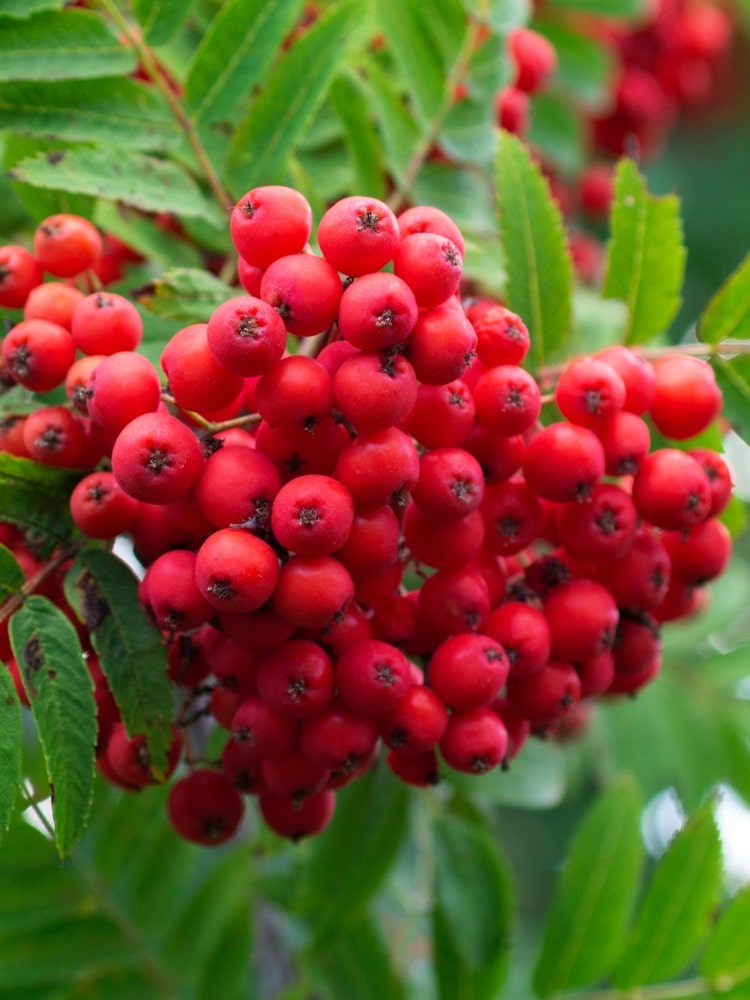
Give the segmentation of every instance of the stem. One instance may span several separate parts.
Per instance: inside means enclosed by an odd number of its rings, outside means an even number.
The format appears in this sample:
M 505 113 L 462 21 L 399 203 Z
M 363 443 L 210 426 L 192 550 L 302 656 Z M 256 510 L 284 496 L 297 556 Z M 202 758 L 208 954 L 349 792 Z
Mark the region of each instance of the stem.
M 745 980 L 746 976 L 726 976 L 714 981 L 703 978 L 690 979 L 675 983 L 663 983 L 625 989 L 607 989 L 583 992 L 556 994 L 552 1000 L 679 1000 L 719 993 L 726 993 Z
M 153 954 L 141 930 L 106 894 L 106 888 L 90 865 L 78 855 L 69 855 L 67 859 L 75 870 L 88 892 L 94 897 L 102 913 L 110 918 L 122 936 L 141 960 L 140 967 L 165 1000 L 177 1000 L 177 993 L 173 983 L 165 971 L 161 968 Z M 29 794 L 26 787 L 21 785 L 22 795 L 42 826 L 52 842 L 56 842 L 55 831 L 46 816 Z
M 6 620 L 20 608 L 28 597 L 53 573 L 79 550 L 83 544 L 82 539 L 65 547 L 39 568 L 24 584 L 19 590 L 7 598 L 0 606 L 0 624 Z
M 643 357 L 649 360 L 657 360 L 672 356 L 689 356 L 703 358 L 729 358 L 739 355 L 750 354 L 750 341 L 723 341 L 715 344 L 707 343 L 695 343 L 647 348 L 637 348 Z M 562 373 L 568 362 L 563 362 L 558 364 L 543 366 L 538 370 L 538 380 L 543 383 L 552 382 Z
M 467 24 L 467 29 L 457 57 L 447 77 L 441 103 L 425 134 L 417 144 L 404 172 L 403 180 L 395 182 L 395 189 L 388 200 L 389 207 L 397 214 L 408 198 L 411 188 L 418 174 L 441 132 L 448 114 L 454 105 L 454 87 L 467 73 L 470 61 L 476 50 L 480 36 L 480 25 L 470 17 Z
M 173 90 L 148 45 L 144 43 L 138 33 L 120 12 L 113 0 L 99 0 L 99 4 L 106 11 L 122 34 L 133 47 L 144 69 L 167 103 L 177 123 L 184 133 L 203 172 L 207 182 L 223 211 L 227 211 L 234 204 L 234 200 L 224 187 L 203 145 L 198 132 L 179 99 Z

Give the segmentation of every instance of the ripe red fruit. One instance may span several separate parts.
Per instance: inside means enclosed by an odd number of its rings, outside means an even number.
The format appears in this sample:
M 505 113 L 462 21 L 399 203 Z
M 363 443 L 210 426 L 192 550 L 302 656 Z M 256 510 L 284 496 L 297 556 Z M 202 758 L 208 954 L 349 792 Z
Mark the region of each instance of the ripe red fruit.
M 169 821 L 180 836 L 192 842 L 208 846 L 214 846 L 229 840 L 237 830 L 244 814 L 244 803 L 240 792 L 228 777 L 221 771 L 206 769 L 193 771 L 190 775 L 175 782 L 170 791 L 167 803 L 167 810 Z
M 244 391 L 244 381 L 240 374 L 236 374 L 219 364 L 209 348 L 206 323 L 188 325 L 173 335 L 167 343 L 161 355 L 161 366 L 167 377 L 169 390 L 179 407 L 203 414 L 210 413 L 230 404 Z
M 335 793 L 331 790 L 326 789 L 315 794 L 307 795 L 301 803 L 297 803 L 293 797 L 285 797 L 270 793 L 262 793 L 259 797 L 259 806 L 264 820 L 271 829 L 279 835 L 297 841 L 307 836 L 313 836 L 323 831 L 332 818 L 335 808 Z
M 446 706 L 432 689 L 422 685 L 412 684 L 396 707 L 379 719 L 380 733 L 387 746 L 403 755 L 415 755 L 422 754 L 436 746 L 444 734 L 448 724 L 449 716 Z
M 497 304 L 492 306 L 475 319 L 471 321 L 478 338 L 476 351 L 480 361 L 490 368 L 499 365 L 520 365 L 526 356 L 530 347 L 530 339 L 527 327 L 520 317 L 502 305 Z
M 521 91 L 528 94 L 535 93 L 544 88 L 557 68 L 557 52 L 549 40 L 534 30 L 522 27 L 513 30 L 509 36 L 509 45 L 511 58 L 516 68 L 516 78 L 513 84 Z
M 511 706 L 519 715 L 528 720 L 533 729 L 542 729 L 566 714 L 581 698 L 581 681 L 572 663 L 553 659 L 533 674 L 510 678 L 507 687 L 507 696 Z
M 11 309 L 23 308 L 31 291 L 43 282 L 43 270 L 39 262 L 25 247 L 10 244 L 0 247 L 0 306 Z
M 104 291 L 99 291 L 83 298 L 78 303 L 72 316 L 70 329 L 77 348 L 85 354 L 111 355 L 118 352 L 133 351 L 140 344 L 143 333 L 143 325 L 140 314 L 134 305 L 122 295 Z
M 119 485 L 113 473 L 108 471 L 93 472 L 81 480 L 73 489 L 70 499 L 71 515 L 77 527 L 85 534 L 92 538 L 103 539 L 113 538 L 129 529 L 133 523 L 138 509 L 138 501 L 128 495 Z
M 509 663 L 509 677 L 518 677 L 532 674 L 543 667 L 549 659 L 551 651 L 551 635 L 549 625 L 545 616 L 541 611 L 531 605 L 516 601 L 511 601 L 493 609 L 485 624 L 484 632 L 498 641 L 506 653 Z
M 417 321 L 419 309 L 413 292 L 407 283 L 395 274 L 387 272 L 375 272 L 363 275 L 349 285 L 344 292 L 339 306 L 338 323 L 341 336 L 354 346 L 365 351 L 377 351 L 405 342 L 411 333 Z
M 525 433 L 534 426 L 541 411 L 541 394 L 537 383 L 527 371 L 514 365 L 499 365 L 492 368 L 478 379 L 473 391 L 478 422 L 490 432 L 502 437 L 510 437 Z
M 433 308 L 446 302 L 457 290 L 460 283 L 463 265 L 463 257 L 457 246 L 449 239 L 433 233 L 424 232 L 411 234 L 402 239 L 393 256 L 394 273 L 405 282 L 412 291 L 420 308 Z
M 411 684 L 410 664 L 405 655 L 393 645 L 374 639 L 367 639 L 349 646 L 338 658 L 335 665 L 335 676 L 339 698 L 349 710 L 363 716 L 380 716 L 393 711 L 404 696 Z
M 323 628 L 345 612 L 354 597 L 354 583 L 347 569 L 336 559 L 329 555 L 311 556 L 293 555 L 282 567 L 279 573 L 278 582 L 273 592 L 273 605 L 282 617 L 298 626 Z
M 331 702 L 334 694 L 334 673 L 330 657 L 319 644 L 307 639 L 295 638 L 283 643 L 263 656 L 258 667 L 257 680 L 259 693 L 264 702 L 280 714 L 298 719 L 318 714 Z
M 305 475 L 296 477 L 283 485 L 274 498 L 271 511 L 271 527 L 276 540 L 289 551 L 311 556 L 329 554 L 345 543 L 350 533 L 354 517 L 354 504 L 350 493 L 344 485 L 332 477 L 319 475 Z
M 508 734 L 500 717 L 488 707 L 480 707 L 472 710 L 455 712 L 451 715 L 447 729 L 439 744 L 441 754 L 446 764 L 455 770 L 471 774 L 483 774 L 500 765 L 506 754 L 508 745 Z
M 79 465 L 84 456 L 85 431 L 81 419 L 73 414 L 66 406 L 39 407 L 26 418 L 23 431 L 23 439 L 29 457 L 44 465 L 75 467 Z
M 236 445 L 225 445 L 208 458 L 194 488 L 194 497 L 201 511 L 212 524 L 219 528 L 240 527 L 259 533 L 267 529 L 269 522 L 272 502 L 281 487 L 281 477 L 274 463 L 257 449 Z
M 325 258 L 306 253 L 287 255 L 273 261 L 265 271 L 261 280 L 260 298 L 276 310 L 288 332 L 300 337 L 312 336 L 327 330 L 336 318 L 343 289 L 338 273 Z
M 545 499 L 560 502 L 588 499 L 593 489 L 602 479 L 605 469 L 604 449 L 595 434 L 587 428 L 563 422 L 547 425 L 528 445 L 523 463 L 523 471 L 526 482 L 536 495 Z
M 447 637 L 435 650 L 429 662 L 428 674 L 429 682 L 435 692 L 447 706 L 457 711 L 465 711 L 489 705 L 498 695 L 507 680 L 510 666 L 508 658 L 501 644 L 489 635 L 475 633 Z
M 689 438 L 703 431 L 721 413 L 722 395 L 716 382 L 713 370 L 707 362 L 687 355 L 660 359 L 655 365 L 656 378 L 655 393 L 650 412 L 655 426 L 664 436 L 679 440 Z
M 75 344 L 69 331 L 56 324 L 40 319 L 22 320 L 12 328 L 2 341 L 2 360 L 16 382 L 34 392 L 47 392 L 62 384 L 69 369 L 75 358 Z
M 94 266 L 102 254 L 102 240 L 95 226 L 87 220 L 79 216 L 65 213 L 60 213 L 47 218 L 38 225 L 34 237 L 34 254 L 44 270 L 58 277 L 73 277 Z
M 600 583 L 587 579 L 575 579 L 552 589 L 545 603 L 544 611 L 550 630 L 552 645 L 552 657 L 582 663 L 611 649 L 614 642 L 619 616 L 617 604 L 610 591 Z
M 238 296 L 228 300 L 214 310 L 207 324 L 207 341 L 210 352 L 219 365 L 237 375 L 248 377 L 261 375 L 282 358 L 286 345 L 287 334 L 283 321 L 277 311 L 259 298 L 248 296 Z
M 84 293 L 74 286 L 63 282 L 53 281 L 38 285 L 31 290 L 24 305 L 24 319 L 43 319 L 64 327 L 70 331 L 75 310 L 84 297 Z
M 261 607 L 272 596 L 279 574 L 277 556 L 269 544 L 249 532 L 225 527 L 208 536 L 198 550 L 195 570 L 198 587 L 205 598 L 213 607 L 222 612 L 241 613 L 251 611 Z
M 400 236 L 396 217 L 389 207 L 378 199 L 361 196 L 351 196 L 339 200 L 324 213 L 318 227 L 318 242 L 322 253 L 335 269 L 343 274 L 355 276 L 377 271 L 390 261 L 398 245 Z
M 148 503 L 166 504 L 185 496 L 197 480 L 203 468 L 204 458 L 199 441 L 184 423 L 166 413 L 146 413 L 132 420 L 118 435 L 112 450 L 112 470 L 120 486 L 131 496 Z
M 447 238 L 455 244 L 462 256 L 465 254 L 465 243 L 460 230 L 454 221 L 444 211 L 432 206 L 414 206 L 400 213 L 397 219 L 401 240 L 414 233 L 433 233 Z
M 279 185 L 270 185 L 252 189 L 241 198 L 233 209 L 230 219 L 230 234 L 236 249 L 247 264 L 264 269 L 280 257 L 302 251 L 311 232 L 313 219 L 310 205 L 301 193 L 291 188 Z
M 636 506 L 642 517 L 656 527 L 677 531 L 693 527 L 706 519 L 711 509 L 712 497 L 709 479 L 700 463 L 687 453 L 675 449 L 663 448 L 649 454 L 644 460 L 633 482 L 632 496 Z
M 590 357 L 582 357 L 573 360 L 567 364 L 560 376 L 555 391 L 555 400 L 562 414 L 573 423 L 588 427 L 595 428 L 602 422 L 610 418 L 623 409 L 626 396 L 626 390 L 624 382 L 615 369 L 603 361 Z

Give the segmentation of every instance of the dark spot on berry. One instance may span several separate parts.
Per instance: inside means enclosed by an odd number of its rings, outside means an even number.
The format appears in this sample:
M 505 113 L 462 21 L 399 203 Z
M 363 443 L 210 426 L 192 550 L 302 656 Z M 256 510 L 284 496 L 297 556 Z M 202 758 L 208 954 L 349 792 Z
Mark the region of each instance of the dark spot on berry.
M 312 526 L 321 518 L 316 508 L 312 507 L 302 507 L 299 512 L 298 516 L 299 524 L 303 526 Z
M 378 683 L 390 688 L 395 684 L 397 678 L 390 665 L 384 662 L 375 665 L 375 678 Z
M 160 448 L 156 448 L 151 451 L 147 460 L 144 466 L 150 471 L 159 474 L 165 469 L 171 468 L 172 462 L 171 458 L 166 450 Z
M 300 701 L 307 692 L 307 683 L 304 678 L 296 678 L 290 682 L 287 689 L 287 693 L 294 702 Z
M 389 306 L 377 316 L 375 323 L 376 327 L 380 328 L 383 327 L 392 327 L 396 314 Z
M 254 317 L 247 315 L 241 315 L 235 329 L 238 336 L 242 338 L 249 337 L 256 339 L 259 333 L 259 325 Z
M 236 595 L 236 590 L 232 585 L 230 580 L 226 579 L 216 579 L 208 585 L 207 590 L 221 601 L 229 600 Z
M 617 521 L 617 516 L 615 511 L 611 509 L 605 509 L 596 520 L 596 524 L 604 535 L 609 535 L 615 532 L 618 526 Z
M 380 217 L 375 213 L 371 211 L 366 211 L 357 215 L 357 231 L 360 232 L 366 230 L 377 232 L 380 220 Z

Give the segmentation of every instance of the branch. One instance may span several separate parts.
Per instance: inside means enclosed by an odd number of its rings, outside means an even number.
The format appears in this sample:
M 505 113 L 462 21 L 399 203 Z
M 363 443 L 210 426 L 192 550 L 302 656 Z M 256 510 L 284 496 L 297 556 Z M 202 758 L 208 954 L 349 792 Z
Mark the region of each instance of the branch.
M 97 0 L 102 8 L 106 11 L 122 34 L 132 46 L 148 76 L 163 96 L 179 126 L 184 133 L 205 176 L 207 182 L 224 212 L 233 206 L 235 201 L 225 189 L 205 149 L 198 133 L 184 107 L 167 80 L 150 47 L 143 41 L 138 32 L 123 16 L 113 0 Z

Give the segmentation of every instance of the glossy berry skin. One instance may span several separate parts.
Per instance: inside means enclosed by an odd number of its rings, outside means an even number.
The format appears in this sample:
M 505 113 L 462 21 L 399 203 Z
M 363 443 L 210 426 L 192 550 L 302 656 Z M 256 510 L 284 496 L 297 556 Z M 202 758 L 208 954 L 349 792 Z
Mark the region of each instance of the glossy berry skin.
M 365 351 L 377 351 L 405 342 L 411 333 L 417 321 L 419 309 L 414 293 L 406 282 L 396 275 L 388 272 L 376 272 L 362 275 L 345 289 L 339 306 L 338 325 L 342 337 L 353 346 Z
M 268 543 L 248 532 L 225 527 L 211 534 L 198 549 L 195 571 L 198 587 L 208 602 L 219 611 L 235 613 L 249 612 L 261 607 L 272 596 L 279 574 L 278 561 L 275 553 Z
M 105 358 L 95 366 L 85 387 L 79 394 L 85 402 L 86 410 L 108 444 L 113 444 L 116 436 L 135 419 L 145 414 L 155 414 L 161 402 L 161 388 L 158 374 L 150 361 L 142 355 L 131 352 L 119 352 Z
M 484 478 L 480 464 L 469 452 L 459 448 L 435 448 L 421 456 L 419 481 L 412 490 L 412 497 L 416 505 L 425 513 L 438 517 L 462 517 L 479 507 L 484 495 Z
M 712 500 L 709 516 L 714 518 L 725 509 L 731 497 L 733 484 L 731 471 L 723 458 L 716 452 L 709 449 L 689 449 L 688 454 L 699 462 L 708 476 L 711 489 Z
M 624 409 L 609 419 L 600 422 L 595 431 L 604 449 L 606 474 L 612 476 L 635 475 L 649 452 L 651 441 L 651 434 L 647 423 L 639 416 Z
M 266 269 L 261 280 L 260 298 L 276 310 L 283 322 L 288 332 L 300 337 L 313 336 L 329 328 L 336 318 L 343 289 L 337 272 L 326 259 L 310 254 L 299 253 L 279 258 Z
M 404 511 L 403 522 L 403 538 L 410 552 L 417 561 L 431 567 L 444 570 L 457 569 L 478 557 L 485 539 L 485 524 L 479 511 L 474 510 L 461 517 L 445 517 L 426 512 L 411 502 Z
M 326 627 L 333 619 L 345 613 L 354 596 L 354 583 L 347 569 L 336 559 L 330 555 L 311 556 L 293 555 L 279 570 L 278 582 L 273 592 L 273 604 L 280 615 L 294 625 L 316 628 Z
M 248 756 L 258 760 L 287 755 L 295 750 L 297 731 L 296 721 L 292 717 L 279 713 L 257 696 L 251 696 L 241 701 L 232 718 L 231 727 L 234 739 L 245 746 Z
M 299 731 L 299 748 L 307 759 L 332 771 L 349 773 L 369 757 L 376 745 L 378 738 L 377 722 L 373 718 L 363 717 L 349 710 L 335 699 L 328 707 L 318 714 L 302 721 Z
M 447 728 L 449 717 L 448 711 L 444 703 L 431 688 L 415 684 L 408 689 L 396 707 L 378 719 L 382 739 L 388 747 L 405 755 L 415 755 L 424 753 L 436 746 L 442 738 Z
M 477 340 L 476 334 L 461 310 L 454 308 L 449 302 L 421 312 L 408 343 L 408 356 L 419 382 L 431 386 L 443 385 L 461 377 L 469 366 L 473 358 Z
M 73 277 L 94 266 L 102 254 L 102 240 L 95 226 L 87 220 L 79 216 L 64 213 L 60 213 L 47 218 L 38 225 L 34 237 L 34 253 L 39 263 L 45 271 L 58 277 Z
M 507 696 L 511 706 L 520 716 L 528 720 L 533 729 L 542 729 L 566 714 L 574 704 L 580 700 L 581 692 L 581 682 L 572 663 L 552 659 L 539 671 L 529 675 L 510 679 L 507 686 Z
M 557 524 L 560 542 L 570 554 L 584 562 L 599 564 L 623 557 L 636 537 L 638 514 L 631 497 L 621 488 L 613 484 L 604 483 L 594 488 L 587 504 L 571 501 L 558 507 Z
M 492 433 L 502 437 L 508 437 L 522 434 L 534 426 L 541 412 L 541 395 L 538 385 L 531 375 L 523 369 L 512 365 L 497 365 L 480 377 L 474 389 L 474 399 L 479 423 Z
M 220 366 L 237 375 L 248 377 L 261 375 L 282 358 L 286 345 L 286 328 L 278 312 L 259 298 L 248 296 L 236 296 L 223 303 L 212 313 L 207 326 L 207 340 L 209 351 Z
M 709 516 L 712 500 L 710 482 L 702 466 L 691 455 L 676 449 L 664 448 L 650 453 L 645 459 L 633 482 L 632 496 L 636 506 L 642 517 L 656 527 L 677 531 L 690 528 L 704 521 Z
M 529 675 L 541 669 L 551 657 L 551 635 L 549 625 L 544 613 L 531 605 L 516 601 L 511 601 L 493 609 L 484 626 L 484 632 L 498 641 L 502 646 L 509 662 L 509 677 L 519 677 Z
M 405 655 L 394 646 L 375 639 L 368 639 L 349 646 L 338 658 L 335 665 L 335 672 L 338 694 L 343 704 L 351 711 L 363 716 L 381 716 L 394 710 L 406 693 L 411 684 L 410 664 Z
M 354 504 L 350 493 L 344 485 L 332 477 L 317 475 L 308 475 L 297 477 L 284 484 L 274 498 L 271 511 L 271 528 L 276 539 L 286 550 L 309 556 L 330 554 L 346 542 L 354 521 Z
M 499 716 L 488 707 L 482 707 L 471 710 L 456 712 L 451 716 L 445 734 L 439 744 L 441 754 L 446 764 L 454 769 L 465 773 L 481 775 L 500 765 L 506 754 L 508 745 L 508 734 Z
M 498 695 L 507 680 L 510 665 L 507 655 L 499 642 L 488 635 L 475 633 L 448 637 L 435 650 L 430 660 L 428 674 L 430 684 L 435 692 L 448 707 L 457 711 L 465 711 L 489 705 Z
M 661 359 L 655 366 L 656 377 L 655 392 L 650 412 L 654 423 L 658 430 L 667 437 L 679 440 L 687 439 L 703 431 L 720 414 L 722 403 L 722 394 L 716 382 L 713 370 L 707 362 L 687 355 Z
M 331 377 L 324 367 L 315 360 L 304 355 L 293 355 L 279 361 L 260 377 L 255 388 L 254 400 L 258 412 L 270 424 L 276 426 L 303 426 L 308 429 L 328 415 L 333 406 L 333 394 Z
M 167 377 L 169 390 L 179 407 L 188 410 L 193 410 L 203 414 L 218 410 L 234 401 L 244 391 L 244 382 L 241 376 L 225 368 L 216 361 L 209 347 L 206 323 L 188 325 L 171 337 L 161 354 L 161 366 Z
M 279 796 L 271 793 L 262 793 L 259 798 L 259 806 L 264 820 L 269 827 L 280 836 L 288 838 L 296 842 L 306 836 L 312 836 L 322 832 L 331 820 L 335 809 L 335 793 L 330 790 L 323 790 L 315 794 L 306 796 L 300 804 L 290 797 Z
M 2 341 L 2 361 L 17 383 L 34 392 L 45 392 L 55 388 L 63 383 L 68 370 L 75 359 L 75 344 L 69 331 L 62 327 L 44 320 L 31 319 L 21 321 L 10 330 Z
M 237 445 L 225 445 L 207 459 L 200 476 L 194 487 L 194 495 L 201 511 L 213 525 L 221 528 L 244 527 L 259 534 L 268 528 L 272 502 L 281 487 L 281 477 L 274 463 L 258 450 Z
M 520 365 L 526 356 L 530 347 L 530 337 L 526 326 L 518 315 L 501 305 L 494 305 L 475 320 L 471 321 L 477 335 L 477 357 L 490 368 L 498 365 Z
M 204 462 L 203 454 L 198 440 L 182 422 L 166 413 L 147 413 L 133 419 L 118 435 L 112 450 L 112 469 L 119 484 L 129 495 L 148 503 L 166 504 L 184 497 L 195 483 L 202 470 Z
M 497 93 L 495 105 L 497 124 L 503 129 L 514 135 L 524 136 L 528 130 L 529 124 L 529 96 L 517 87 L 506 87 Z
M 550 629 L 552 644 L 552 656 L 559 659 L 581 662 L 594 658 L 611 649 L 614 642 L 619 616 L 618 608 L 614 598 L 608 589 L 596 581 L 585 579 L 576 579 L 554 588 L 545 602 L 544 610 Z
M 660 604 L 666 595 L 671 577 L 671 561 L 663 543 L 653 532 L 641 528 L 637 533 L 630 548 L 624 556 L 601 567 L 596 575 L 612 594 L 619 606 L 630 608 L 653 608 Z
M 515 87 L 527 94 L 532 94 L 544 89 L 557 67 L 557 54 L 551 42 L 536 31 L 524 27 L 514 29 L 509 36 L 509 45 L 511 57 L 516 69 Z
M 414 367 L 403 355 L 391 349 L 377 352 L 359 352 L 343 362 L 333 377 L 333 389 L 335 404 L 348 422 L 360 433 L 368 434 L 398 425 L 410 412 L 417 398 L 417 378 Z
M 334 475 L 348 488 L 357 507 L 384 504 L 395 501 L 402 506 L 406 503 L 406 496 L 419 478 L 419 455 L 413 442 L 407 434 L 394 426 L 368 434 L 361 434 L 343 449 L 337 459 Z
M 596 428 L 601 421 L 609 419 L 623 409 L 626 395 L 625 383 L 613 367 L 596 358 L 582 357 L 569 362 L 561 374 L 555 390 L 555 400 L 562 414 L 573 423 L 588 427 Z
M 57 324 L 70 330 L 75 309 L 85 297 L 83 293 L 74 286 L 61 281 L 52 281 L 37 285 L 29 294 L 23 306 L 24 312 L 24 319 L 43 319 Z
M 485 548 L 496 555 L 508 556 L 521 551 L 537 538 L 542 527 L 544 516 L 542 505 L 538 497 L 522 479 L 516 478 L 506 482 L 488 483 L 485 489 L 485 494 L 479 509 L 485 524 Z
M 168 632 L 187 632 L 199 627 L 213 617 L 214 608 L 201 593 L 197 585 L 195 576 L 196 554 L 190 550 L 174 549 L 162 554 L 148 566 L 141 587 L 152 619 L 160 630 Z
M 395 215 L 387 205 L 378 199 L 361 196 L 351 196 L 339 200 L 326 211 L 320 220 L 317 233 L 319 246 L 324 256 L 336 270 L 343 274 L 355 276 L 378 271 L 391 260 L 399 242 L 399 228 Z
M 396 749 L 392 749 L 386 756 L 386 763 L 392 773 L 405 783 L 417 787 L 426 788 L 438 784 L 440 780 L 439 763 L 437 755 L 433 749 L 416 754 L 403 753 Z
M 656 377 L 653 365 L 645 359 L 638 350 L 620 345 L 614 345 L 597 353 L 594 358 L 611 366 L 622 378 L 626 390 L 623 409 L 634 414 L 642 414 L 649 410 L 654 398 Z
M 26 418 L 23 431 L 24 444 L 29 456 L 35 461 L 45 465 L 64 467 L 76 467 L 85 463 L 84 447 L 85 443 L 85 434 L 82 420 L 73 414 L 66 406 L 39 407 Z
M 136 307 L 125 297 L 111 292 L 99 291 L 83 298 L 76 307 L 72 317 L 70 329 L 77 348 L 85 354 L 111 355 L 117 352 L 135 350 L 141 342 L 143 331 L 143 323 Z
M 447 238 L 455 244 L 462 256 L 465 252 L 465 241 L 458 226 L 445 212 L 433 206 L 413 206 L 400 213 L 397 219 L 401 240 L 414 233 L 433 233 Z
M 334 694 L 334 673 L 330 657 L 319 644 L 308 639 L 294 638 L 267 652 L 260 661 L 257 674 L 258 690 L 264 702 L 280 714 L 297 719 L 301 719 L 317 714 L 330 704 Z
M 311 207 L 300 191 L 280 185 L 269 185 L 252 189 L 241 198 L 233 209 L 230 219 L 230 234 L 236 249 L 247 264 L 264 269 L 280 257 L 302 251 L 310 235 L 313 220 Z
M 723 523 L 716 518 L 710 518 L 686 532 L 663 532 L 662 540 L 671 561 L 673 578 L 692 586 L 700 586 L 720 575 L 726 568 L 731 557 L 732 545 L 731 535 Z
M 395 252 L 393 259 L 394 273 L 405 282 L 412 291 L 420 308 L 432 308 L 443 304 L 457 291 L 461 278 L 463 263 L 462 255 L 458 248 L 451 240 L 433 233 L 415 233 L 402 239 Z
M 11 309 L 23 308 L 31 291 L 43 282 L 43 269 L 32 253 L 22 246 L 9 244 L 0 248 L 0 306 Z
M 523 463 L 523 471 L 526 482 L 536 495 L 544 499 L 559 502 L 574 500 L 585 500 L 604 475 L 605 459 L 603 447 L 594 433 L 587 428 L 562 422 L 547 425 L 528 445 Z
M 414 406 L 400 426 L 425 447 L 430 448 L 456 446 L 461 445 L 471 431 L 474 424 L 475 408 L 473 396 L 465 382 L 458 380 L 453 380 L 445 384 L 437 386 L 419 385 Z
M 189 841 L 208 846 L 215 846 L 229 840 L 237 830 L 244 814 L 244 803 L 240 792 L 223 772 L 211 769 L 193 771 L 190 775 L 174 783 L 170 791 L 167 803 L 167 811 L 170 822 L 178 834 Z
M 76 525 L 82 532 L 92 538 L 103 539 L 113 538 L 129 529 L 134 521 L 138 507 L 138 501 L 131 497 L 121 489 L 113 473 L 108 471 L 99 471 L 85 476 L 74 488 L 71 494 L 70 503 L 71 514 Z

